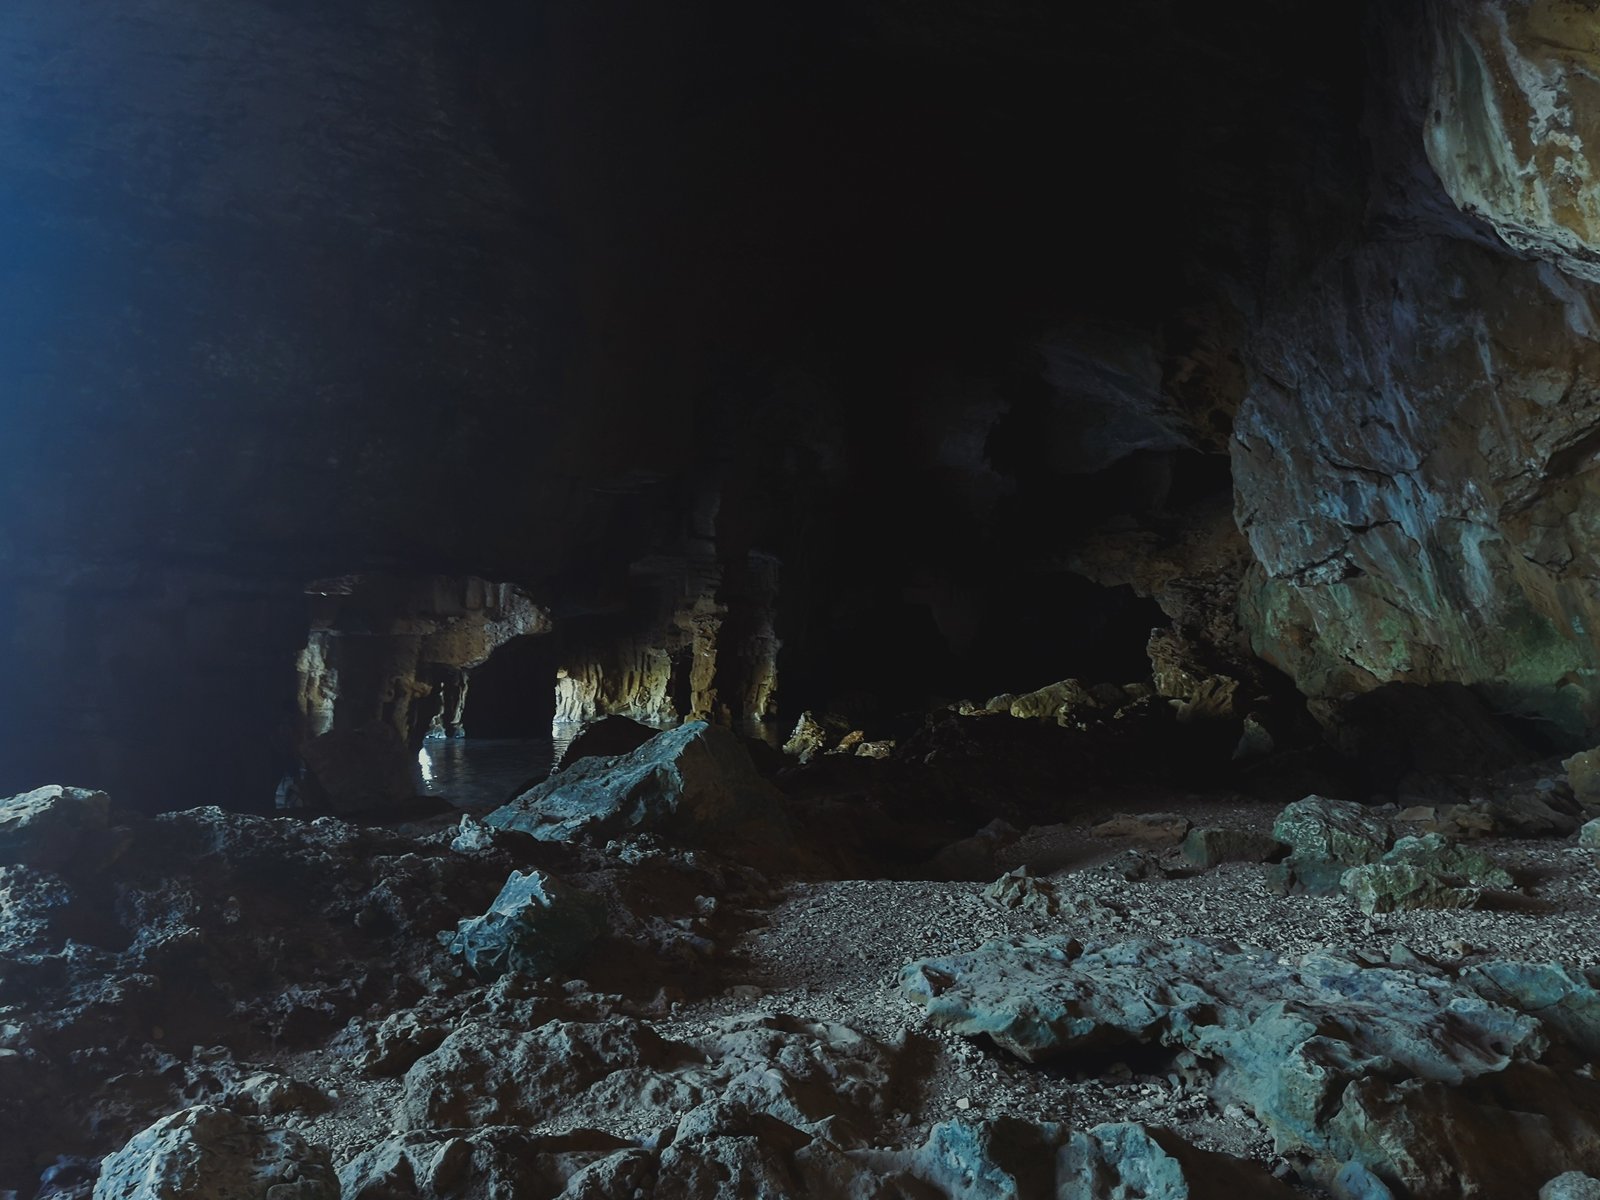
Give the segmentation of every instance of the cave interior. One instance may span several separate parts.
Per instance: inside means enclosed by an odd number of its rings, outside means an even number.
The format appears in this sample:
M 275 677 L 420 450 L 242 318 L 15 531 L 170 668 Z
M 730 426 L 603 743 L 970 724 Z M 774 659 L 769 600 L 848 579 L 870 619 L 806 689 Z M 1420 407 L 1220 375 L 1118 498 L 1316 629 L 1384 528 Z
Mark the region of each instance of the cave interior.
M 0 1200 L 987 1200 L 1600 1199 L 1600 13 L 1591 0 L 1384 0 L 1310 10 L 1259 0 L 1062 5 L 1016 0 L 779 1 L 475 0 L 12 0 L 0 18 L 0 413 L 0 639 L 13 670 L 0 726 L 0 1196 Z

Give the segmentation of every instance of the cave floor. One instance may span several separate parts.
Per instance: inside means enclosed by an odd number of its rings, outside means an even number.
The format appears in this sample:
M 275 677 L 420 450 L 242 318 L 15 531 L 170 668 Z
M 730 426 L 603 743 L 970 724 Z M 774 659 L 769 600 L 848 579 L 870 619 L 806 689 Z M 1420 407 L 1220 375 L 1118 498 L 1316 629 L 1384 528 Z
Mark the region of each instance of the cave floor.
M 1331 948 L 1385 961 L 1400 950 L 1446 965 L 1485 953 L 1585 967 L 1600 965 L 1600 926 L 1593 853 L 1568 841 L 1489 839 L 1473 843 L 1513 873 L 1523 892 L 1512 905 L 1366 916 L 1345 896 L 1274 895 L 1267 887 L 1265 864 L 1241 862 L 1166 877 L 1129 879 L 1117 868 L 1134 840 L 1091 836 L 1090 826 L 1116 811 L 1177 811 L 1195 825 L 1268 832 L 1280 806 L 1238 800 L 1148 793 L 1122 799 L 1109 794 L 1065 824 L 1032 827 L 999 856 L 1002 868 L 1022 867 L 1055 885 L 1066 910 L 1055 915 L 1005 907 L 985 897 L 985 882 L 890 879 L 805 879 L 774 883 L 763 899 L 740 911 L 743 926 L 703 973 L 694 997 L 669 986 L 652 997 L 612 995 L 601 1007 L 641 1013 L 667 1039 L 691 1039 L 740 1014 L 779 1013 L 848 1027 L 902 1051 L 890 1119 L 872 1134 L 885 1147 L 919 1144 L 935 1122 L 1006 1115 L 1085 1128 L 1112 1120 L 1168 1127 L 1195 1145 L 1253 1160 L 1295 1182 L 1262 1125 L 1235 1104 L 1220 1109 L 1204 1087 L 1185 1080 L 1161 1054 L 1091 1057 L 1072 1065 L 1028 1065 L 986 1043 L 936 1030 L 896 984 L 902 967 L 913 959 L 968 951 L 991 939 L 1070 936 L 1087 944 L 1141 938 L 1218 937 L 1290 957 Z M 288 1057 L 272 1066 L 338 1098 L 331 1112 L 288 1115 L 284 1123 L 330 1149 L 341 1167 L 391 1125 L 401 1081 L 364 1077 L 336 1044 Z M 646 1137 L 663 1122 L 661 1113 L 618 1110 L 598 1125 L 623 1138 Z M 541 1134 L 597 1125 L 592 1112 L 536 1125 Z M 566 983 L 566 995 L 583 995 L 588 982 Z

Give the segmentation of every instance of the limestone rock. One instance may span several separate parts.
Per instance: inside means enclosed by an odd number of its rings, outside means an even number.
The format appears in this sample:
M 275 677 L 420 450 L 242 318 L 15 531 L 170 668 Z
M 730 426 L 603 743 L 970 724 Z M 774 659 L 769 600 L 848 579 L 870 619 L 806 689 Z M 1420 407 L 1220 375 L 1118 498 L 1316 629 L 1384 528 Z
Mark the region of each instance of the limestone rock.
M 1090 831 L 1093 836 L 1105 838 L 1124 837 L 1156 844 L 1175 844 L 1181 841 L 1190 829 L 1191 822 L 1180 814 L 1168 813 L 1151 813 L 1125 814 L 1116 815 L 1093 826 Z
M 809 762 L 811 758 L 825 750 L 829 742 L 828 730 L 810 711 L 801 714 L 789 738 L 782 748 L 784 753 L 799 759 L 802 764 Z
M 1539 1191 L 1537 1200 L 1600 1200 L 1600 1179 L 1575 1171 L 1565 1173 L 1550 1180 Z
M 816 1145 L 795 1156 L 814 1195 L 847 1196 L 926 1196 L 947 1200 L 986 1200 L 990 1197 L 1054 1197 L 1058 1200 L 1103 1200 L 1107 1197 L 1143 1197 L 1154 1200 L 1287 1200 L 1289 1189 L 1255 1165 L 1190 1146 L 1174 1134 L 1132 1123 L 1111 1123 L 1076 1132 L 1064 1124 L 1000 1117 L 984 1121 L 954 1121 L 934 1125 L 923 1145 L 901 1151 L 861 1150 L 829 1153 Z
M 486 914 L 459 922 L 456 932 L 440 934 L 440 941 L 480 977 L 492 979 L 511 971 L 542 977 L 567 967 L 607 930 L 603 901 L 542 871 L 534 870 L 525 874 L 514 871 Z
M 589 1165 L 628 1149 L 627 1142 L 589 1129 L 556 1136 L 536 1135 L 517 1128 L 501 1127 L 451 1133 L 413 1132 L 389 1138 L 351 1161 L 340 1173 L 343 1200 L 496 1200 L 510 1196 L 555 1197 Z
M 1289 1200 L 1291 1189 L 1252 1164 L 1188 1145 L 1169 1131 L 1149 1129 L 1137 1123 L 1111 1123 L 1072 1135 L 1065 1148 L 1057 1195 L 1062 1200 L 1092 1200 L 1123 1194 L 1157 1200 L 1228 1200 L 1232 1198 L 1255 1200 Z
M 1208 870 L 1226 862 L 1266 862 L 1283 853 L 1284 845 L 1272 837 L 1250 831 L 1219 828 L 1198 828 L 1190 831 L 1180 847 L 1182 858 L 1187 865 L 1200 870 Z
M 105 1159 L 94 1192 L 94 1200 L 339 1200 L 339 1186 L 326 1151 L 309 1145 L 298 1135 L 288 1131 L 266 1131 L 221 1108 L 198 1106 L 172 1114 L 133 1137 L 124 1148 Z
M 1269 878 L 1284 890 L 1329 894 L 1336 892 L 1346 869 L 1378 861 L 1391 844 L 1392 834 L 1387 822 L 1356 803 L 1311 795 L 1286 807 L 1274 823 L 1273 837 L 1290 848 L 1290 854 Z
M 1584 1054 L 1595 1033 L 1592 982 L 1513 966 L 1455 979 L 1425 966 L 1375 965 L 1325 952 L 1286 962 L 1268 953 L 1214 941 L 1130 942 L 1091 948 L 1061 940 L 990 943 L 971 953 L 915 962 L 902 971 L 901 985 L 936 1025 L 970 1037 L 982 1034 L 1027 1061 L 1144 1042 L 1185 1049 L 1215 1069 L 1214 1098 L 1252 1111 L 1282 1147 L 1302 1148 L 1320 1161 L 1329 1178 L 1353 1161 L 1420 1200 L 1472 1194 L 1500 1195 L 1541 1165 L 1591 1169 L 1600 1151 L 1600 1084 L 1562 1077 L 1539 1062 L 1554 1040 Z M 1517 1114 L 1515 1134 L 1501 1132 L 1510 1111 Z
M 1002 908 L 1033 911 L 1042 916 L 1057 916 L 1062 910 L 1061 898 L 1053 883 L 1033 876 L 1024 865 L 1004 874 L 984 889 L 983 897 Z
M 1417 837 L 1401 837 L 1379 862 L 1352 868 L 1343 874 L 1340 885 L 1368 915 L 1411 909 L 1448 909 L 1476 907 L 1486 889 L 1506 891 L 1515 887 L 1511 876 L 1481 852 L 1454 846 L 1436 832 Z
M 57 869 L 68 865 L 98 843 L 102 848 L 109 825 L 110 799 L 104 792 L 51 785 L 0 801 L 0 865 L 17 864 L 40 868 Z M 82 865 L 92 868 L 101 864 L 91 861 Z
M 843 1126 L 869 1130 L 885 1116 L 891 1058 L 880 1045 L 845 1027 L 774 1014 L 725 1018 L 699 1037 L 679 1043 L 663 1039 L 646 1024 L 624 1017 L 595 1022 L 551 1021 L 532 1031 L 473 1023 L 454 1030 L 438 1049 L 419 1060 L 406 1075 L 399 1114 L 405 1128 L 418 1129 L 506 1124 L 535 1124 L 559 1113 L 570 1119 L 588 1113 L 595 1121 L 621 1108 L 636 1114 L 660 1111 L 663 1121 L 717 1096 L 802 1129 Z
M 519 830 L 545 841 L 583 840 L 600 841 L 646 832 L 698 842 L 741 836 L 778 836 L 786 827 L 781 794 L 758 774 L 739 738 L 728 730 L 695 721 L 658 735 L 630 754 L 584 758 L 487 816 L 490 826 Z
M 1580 278 L 1600 282 L 1600 199 L 1594 186 L 1600 171 L 1600 41 L 1592 10 L 1579 0 L 1537 0 L 1515 4 L 1470 0 L 1439 9 L 1440 55 L 1432 77 L 1431 116 L 1425 132 L 1428 158 L 1451 197 L 1461 209 L 1486 219 L 1511 248 L 1547 259 Z
M 610 1077 L 634 1081 L 642 1094 L 643 1083 L 693 1056 L 689 1048 L 664 1041 L 647 1026 L 633 1020 L 620 1018 L 594 1023 L 554 1021 L 531 1032 L 469 1025 L 457 1029 L 434 1051 L 421 1058 L 406 1074 L 398 1115 L 402 1129 L 481 1127 L 487 1125 L 537 1124 L 569 1106 L 588 1089 Z M 690 1092 L 687 1107 L 699 1101 Z
M 1101 706 L 1086 686 L 1076 679 L 1066 679 L 1029 693 L 1012 697 L 1007 710 L 1011 716 L 1019 718 L 1053 718 L 1059 721 L 1068 720 L 1080 712 L 1096 710 Z

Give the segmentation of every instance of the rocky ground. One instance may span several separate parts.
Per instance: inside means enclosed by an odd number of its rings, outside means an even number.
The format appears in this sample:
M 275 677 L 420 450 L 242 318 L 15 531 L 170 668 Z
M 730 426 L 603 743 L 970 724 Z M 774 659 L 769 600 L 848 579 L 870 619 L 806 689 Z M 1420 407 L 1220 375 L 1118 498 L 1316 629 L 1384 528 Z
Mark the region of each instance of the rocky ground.
M 1600 1166 L 1600 1004 L 1595 857 L 1581 807 L 1555 765 L 1368 806 L 1317 796 L 1292 804 L 1148 787 L 1086 790 L 1047 821 L 993 821 L 915 863 L 869 872 L 857 851 L 897 827 L 915 771 L 892 756 L 850 765 L 868 780 L 854 825 L 815 823 L 842 806 L 840 766 L 764 779 L 732 736 L 691 724 L 627 754 L 582 759 L 495 813 L 386 828 L 195 810 L 135 821 L 97 794 L 47 788 L 0 806 L 0 1194 L 19 1196 L 332 1198 L 732 1196 L 899 1197 L 1584 1196 Z M 928 822 L 960 827 L 943 807 Z

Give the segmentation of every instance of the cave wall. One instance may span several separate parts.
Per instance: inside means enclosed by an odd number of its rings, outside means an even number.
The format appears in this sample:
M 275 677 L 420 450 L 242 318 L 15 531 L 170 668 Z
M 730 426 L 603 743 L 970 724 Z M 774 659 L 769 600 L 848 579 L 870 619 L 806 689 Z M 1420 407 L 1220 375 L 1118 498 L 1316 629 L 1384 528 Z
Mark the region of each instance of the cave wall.
M 1192 693 L 1225 676 L 1245 709 L 1287 675 L 1331 726 L 1346 698 L 1388 685 L 1452 684 L 1571 743 L 1600 728 L 1592 636 L 1594 359 L 1593 19 L 1578 0 L 1416 0 L 1340 8 L 1308 42 L 1299 15 L 1260 0 L 1205 11 L 1164 0 L 1093 11 L 1013 3 L 810 5 L 397 4 L 310 10 L 296 2 L 17 0 L 0 20 L 0 62 L 11 101 L 0 114 L 0 345 L 12 370 L 0 475 L 0 589 L 18 671 L 1 759 L 28 776 L 73 764 L 43 744 L 94 744 L 95 784 L 177 795 L 253 794 L 273 763 L 200 778 L 179 765 L 277 729 L 338 724 L 329 645 L 306 645 L 305 584 L 338 572 L 503 580 L 520 587 L 557 630 L 564 715 L 627 714 L 657 725 L 702 715 L 766 736 L 815 704 L 903 710 L 989 684 L 983 667 L 1005 661 L 1011 691 L 1082 673 L 1098 629 L 1114 630 L 1116 673 L 1149 641 L 1163 687 Z M 199 663 L 228 664 L 241 694 L 189 724 Z M 188 632 L 126 648 L 167 611 L 182 591 Z
M 1498 5 L 1473 1 L 1400 7 L 1381 37 L 1367 120 L 1371 202 L 1359 238 L 1326 251 L 1294 278 L 1276 283 L 1278 299 L 1251 343 L 1251 385 L 1236 419 L 1233 458 L 1238 520 L 1255 556 L 1240 593 L 1240 610 L 1254 649 L 1287 671 L 1327 714 L 1347 696 L 1394 684 L 1466 684 L 1496 712 L 1528 718 L 1550 743 L 1570 746 L 1592 739 L 1600 714 L 1596 667 L 1593 535 L 1597 518 L 1593 454 L 1600 399 L 1600 349 L 1587 208 L 1593 202 L 1586 145 L 1595 136 L 1594 19 L 1587 6 L 1554 0 Z

